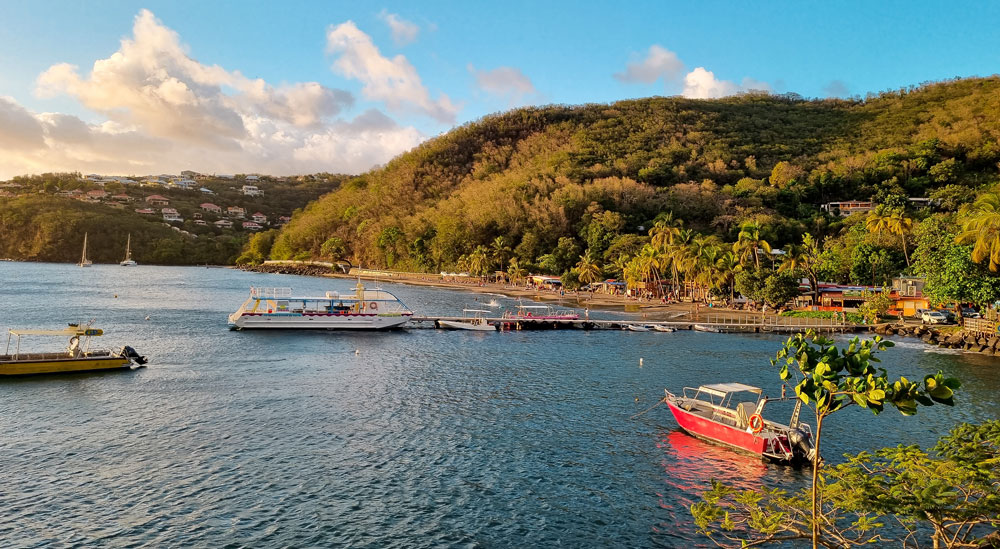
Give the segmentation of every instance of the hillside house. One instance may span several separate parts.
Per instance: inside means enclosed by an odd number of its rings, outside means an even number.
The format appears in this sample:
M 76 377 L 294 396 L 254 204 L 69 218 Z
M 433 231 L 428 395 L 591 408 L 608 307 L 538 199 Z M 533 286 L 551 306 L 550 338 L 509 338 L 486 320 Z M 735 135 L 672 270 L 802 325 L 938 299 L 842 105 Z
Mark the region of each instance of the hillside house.
M 123 203 L 129 203 L 134 202 L 134 198 L 126 194 L 118 194 L 111 197 L 112 201 Z
M 205 211 L 218 214 L 222 212 L 222 208 L 219 206 L 212 203 L 200 203 L 200 208 Z
M 250 218 L 255 222 L 261 224 L 267 224 L 267 216 L 260 212 L 255 212 Z
M 243 229 L 256 231 L 262 229 L 263 227 L 257 223 L 252 221 L 246 221 L 242 223 Z
M 173 208 L 162 208 L 161 213 L 164 221 L 171 222 L 182 222 L 183 218 L 179 214 L 177 210 Z
M 245 210 L 241 207 L 233 206 L 228 207 L 226 212 L 228 216 L 239 219 L 243 219 L 245 216 Z
M 201 193 L 209 195 L 214 195 L 214 191 L 205 187 L 201 187 L 199 190 Z
M 254 185 L 243 185 L 241 189 L 241 193 L 246 196 L 251 196 L 256 197 L 263 196 L 263 191 Z
M 158 212 L 154 209 L 150 208 L 143 208 L 139 209 L 135 209 L 135 212 L 139 214 L 148 215 L 153 215 L 157 213 Z
M 201 219 L 196 219 L 192 222 L 196 225 L 203 226 L 207 226 L 208 224 L 207 220 Z
M 94 202 L 98 202 L 108 197 L 110 194 L 103 190 L 93 190 L 86 192 L 86 200 Z
M 152 206 L 169 206 L 169 199 L 163 196 L 159 195 L 150 195 L 145 198 L 146 203 Z
M 216 227 L 225 229 L 232 228 L 233 224 L 232 221 L 226 220 L 219 220 L 214 223 Z
M 832 202 L 821 205 L 821 210 L 845 217 L 857 213 L 867 213 L 873 209 L 873 205 L 871 201 L 844 201 L 840 202 Z

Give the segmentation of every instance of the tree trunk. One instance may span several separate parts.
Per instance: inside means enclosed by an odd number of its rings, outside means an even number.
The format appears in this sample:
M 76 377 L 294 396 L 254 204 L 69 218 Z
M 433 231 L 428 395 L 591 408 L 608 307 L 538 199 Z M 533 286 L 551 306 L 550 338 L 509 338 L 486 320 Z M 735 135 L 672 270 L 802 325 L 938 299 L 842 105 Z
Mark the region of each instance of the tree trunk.
M 910 261 L 908 257 L 907 245 L 906 244 L 905 235 L 902 233 L 900 233 L 904 255 L 905 260 L 908 267 L 910 266 Z
M 820 461 L 820 439 L 822 427 L 823 416 L 817 412 L 817 419 L 814 446 L 815 451 L 813 460 L 812 481 L 812 545 L 813 549 L 818 549 L 820 528 L 818 517 L 819 517 L 819 503 L 818 480 Z

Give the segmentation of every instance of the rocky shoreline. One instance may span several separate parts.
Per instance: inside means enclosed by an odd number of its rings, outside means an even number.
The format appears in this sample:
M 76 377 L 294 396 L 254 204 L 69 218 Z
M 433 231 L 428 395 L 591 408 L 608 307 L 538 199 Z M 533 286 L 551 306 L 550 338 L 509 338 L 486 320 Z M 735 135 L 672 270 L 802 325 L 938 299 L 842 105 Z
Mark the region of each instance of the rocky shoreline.
M 955 349 L 992 356 L 1000 356 L 1000 335 L 986 336 L 963 331 L 954 327 L 943 329 L 921 325 L 913 326 L 894 324 L 877 326 L 873 331 L 880 335 L 897 335 L 907 337 L 915 337 L 928 344 L 950 349 Z

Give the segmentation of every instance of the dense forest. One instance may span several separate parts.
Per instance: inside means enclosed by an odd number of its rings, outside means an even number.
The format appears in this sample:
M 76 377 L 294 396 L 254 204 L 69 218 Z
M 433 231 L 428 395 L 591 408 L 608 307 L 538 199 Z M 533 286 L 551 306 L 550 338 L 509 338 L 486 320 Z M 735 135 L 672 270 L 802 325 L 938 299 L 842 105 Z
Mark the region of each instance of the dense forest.
M 694 235 L 734 243 L 746 223 L 753 223 L 772 248 L 798 244 L 807 231 L 827 250 L 855 255 L 859 245 L 886 256 L 889 265 L 876 267 L 876 276 L 906 267 L 902 243 L 883 234 L 869 234 L 860 220 L 845 220 L 821 209 L 821 204 L 842 200 L 872 200 L 879 204 L 903 206 L 919 218 L 933 212 L 916 210 L 905 198 L 928 197 L 943 210 L 951 212 L 997 181 L 1000 149 L 1000 78 L 962 79 L 882 93 L 863 100 L 807 100 L 793 95 L 746 94 L 718 100 L 696 100 L 674 97 L 623 101 L 608 105 L 556 106 L 517 109 L 464 125 L 397 158 L 384 167 L 349 180 L 301 212 L 273 240 L 272 248 L 257 242 L 249 259 L 343 257 L 356 264 L 421 271 L 468 270 L 484 262 L 502 270 L 512 258 L 524 270 L 568 274 L 584 255 L 599 263 L 606 275 L 625 275 L 621 260 L 640 254 L 657 219 L 664 214 Z M 830 258 L 831 277 L 872 283 L 869 266 L 853 265 L 850 257 Z
M 100 185 L 82 178 L 77 172 L 16 177 L 2 186 L 5 196 L 0 199 L 0 257 L 31 261 L 74 262 L 80 259 L 84 234 L 88 234 L 88 257 L 96 263 L 117 263 L 124 258 L 126 240 L 130 234 L 133 256 L 140 264 L 232 264 L 240 254 L 252 231 L 242 229 L 241 219 L 233 219 L 233 228 L 221 228 L 214 225 L 215 220 L 227 219 L 225 212 L 219 214 L 204 211 L 199 204 L 212 203 L 224 208 L 234 206 L 245 208 L 247 220 L 252 213 L 261 212 L 274 224 L 283 216 L 291 216 L 294 211 L 339 185 L 342 176 L 323 175 L 291 181 L 264 180 L 255 182 L 264 192 L 264 196 L 250 197 L 239 192 L 244 180 L 201 180 L 198 187 L 207 189 L 211 194 L 197 190 L 134 185 L 112 182 Z M 152 195 L 159 195 L 167 199 L 184 221 L 166 223 L 158 207 L 150 209 L 152 213 L 142 214 L 134 210 L 150 207 L 144 199 Z M 116 202 L 106 198 L 99 201 L 87 201 L 66 196 L 68 192 L 103 190 L 110 196 L 128 196 L 131 202 Z

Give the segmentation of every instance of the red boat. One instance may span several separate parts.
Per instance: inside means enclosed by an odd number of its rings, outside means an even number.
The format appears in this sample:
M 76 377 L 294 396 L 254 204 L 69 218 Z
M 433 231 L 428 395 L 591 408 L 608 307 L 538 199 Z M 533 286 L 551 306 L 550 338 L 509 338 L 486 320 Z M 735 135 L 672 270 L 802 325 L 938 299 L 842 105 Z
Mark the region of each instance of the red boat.
M 784 463 L 812 460 L 814 455 L 813 438 L 810 426 L 798 421 L 801 402 L 797 399 L 789 426 L 762 418 L 762 414 L 767 402 L 786 399 L 769 399 L 763 396 L 760 388 L 738 383 L 719 383 L 696 388 L 685 387 L 681 397 L 666 391 L 665 401 L 680 427 L 686 432 L 696 437 L 760 456 L 766 459 Z M 745 400 L 735 398 L 738 403 L 734 407 L 734 395 L 744 397 L 748 394 L 755 395 Z

